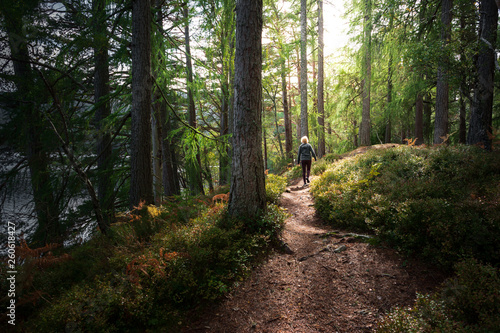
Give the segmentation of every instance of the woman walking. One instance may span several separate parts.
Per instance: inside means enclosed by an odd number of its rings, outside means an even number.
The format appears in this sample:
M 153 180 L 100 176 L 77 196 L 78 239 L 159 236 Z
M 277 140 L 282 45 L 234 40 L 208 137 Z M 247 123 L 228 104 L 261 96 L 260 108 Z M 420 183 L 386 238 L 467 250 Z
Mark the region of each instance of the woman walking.
M 316 162 L 317 158 L 312 146 L 308 142 L 307 136 L 301 137 L 301 144 L 298 151 L 297 164 L 302 164 L 302 173 L 304 184 L 305 185 L 310 182 L 309 179 L 310 172 L 312 161 L 313 156 Z

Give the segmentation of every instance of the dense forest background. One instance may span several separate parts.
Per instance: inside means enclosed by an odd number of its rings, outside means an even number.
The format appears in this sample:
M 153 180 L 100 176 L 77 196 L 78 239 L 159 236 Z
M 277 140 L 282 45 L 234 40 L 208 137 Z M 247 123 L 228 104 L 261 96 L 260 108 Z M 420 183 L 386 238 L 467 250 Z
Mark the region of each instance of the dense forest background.
M 349 34 L 350 42 L 345 48 L 327 56 L 324 51 L 330 40 L 324 35 L 325 5 L 339 9 L 343 4 L 330 0 L 263 1 L 263 13 L 261 91 L 257 121 L 235 115 L 235 82 L 240 82 L 244 74 L 235 67 L 236 45 L 247 37 L 236 38 L 236 0 L 152 1 L 105 0 L 65 1 L 24 0 L 0 3 L 0 73 L 1 149 L 0 200 L 2 228 L 10 221 L 37 245 L 82 237 L 97 228 L 105 234 L 119 213 L 144 203 L 153 204 L 182 196 L 216 192 L 230 182 L 232 175 L 252 171 L 247 165 L 232 163 L 236 140 L 245 142 L 245 136 L 234 137 L 235 128 L 257 124 L 258 144 L 263 156 L 262 171 L 279 174 L 293 163 L 301 135 L 307 135 L 320 157 L 378 143 L 459 144 L 478 145 L 490 151 L 500 125 L 497 69 L 498 7 L 494 0 L 414 0 L 403 2 L 388 0 L 352 0 L 345 3 L 345 18 L 349 23 L 349 31 L 330 31 L 329 34 Z M 247 198 L 234 196 L 230 200 L 243 202 Z

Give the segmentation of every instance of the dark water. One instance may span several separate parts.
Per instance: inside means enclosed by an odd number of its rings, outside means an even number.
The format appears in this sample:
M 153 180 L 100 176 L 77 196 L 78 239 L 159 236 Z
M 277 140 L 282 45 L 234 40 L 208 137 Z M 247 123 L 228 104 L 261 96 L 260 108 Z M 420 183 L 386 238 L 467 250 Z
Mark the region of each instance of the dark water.
M 15 176 L 9 175 L 19 162 L 23 159 L 22 155 L 4 147 L 0 147 L 0 252 L 0 257 L 6 254 L 9 233 L 12 234 L 12 226 L 15 230 L 17 244 L 22 236 L 28 241 L 36 229 L 37 225 L 37 220 L 34 211 L 33 193 L 32 192 L 29 169 L 26 167 L 17 172 Z M 90 217 L 82 221 L 79 221 L 79 227 L 71 230 L 64 244 L 69 245 L 77 241 L 84 241 L 89 239 L 95 224 Z M 61 219 L 64 220 L 84 202 L 85 196 L 72 198 L 61 213 Z

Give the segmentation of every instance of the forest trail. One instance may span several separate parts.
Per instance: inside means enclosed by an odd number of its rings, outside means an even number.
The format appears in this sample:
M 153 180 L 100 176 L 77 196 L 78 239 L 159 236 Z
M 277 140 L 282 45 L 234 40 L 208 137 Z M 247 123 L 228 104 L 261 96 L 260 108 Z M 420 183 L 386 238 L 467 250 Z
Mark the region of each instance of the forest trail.
M 441 274 L 419 263 L 406 261 L 400 257 L 392 250 L 369 245 L 351 233 L 334 230 L 322 223 L 315 211 L 308 186 L 303 187 L 301 182 L 288 187 L 281 200 L 281 204 L 292 216 L 287 219 L 283 238 L 294 254 L 274 253 L 218 305 L 205 311 L 198 320 L 190 323 L 182 332 L 233 333 L 253 332 L 284 333 L 334 332 L 373 332 L 379 319 L 393 306 L 413 304 L 416 292 L 425 293 L 432 291 L 444 278 Z

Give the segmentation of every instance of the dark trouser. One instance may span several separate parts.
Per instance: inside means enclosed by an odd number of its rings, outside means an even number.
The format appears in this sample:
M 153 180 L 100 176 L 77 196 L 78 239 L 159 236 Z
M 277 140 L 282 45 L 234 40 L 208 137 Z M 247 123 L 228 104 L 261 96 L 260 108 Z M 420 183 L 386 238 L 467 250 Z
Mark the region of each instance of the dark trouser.
M 312 160 L 302 160 L 301 162 L 302 170 L 302 174 L 304 182 L 305 183 L 306 183 L 306 179 L 308 179 L 310 174 L 311 164 L 312 166 Z

